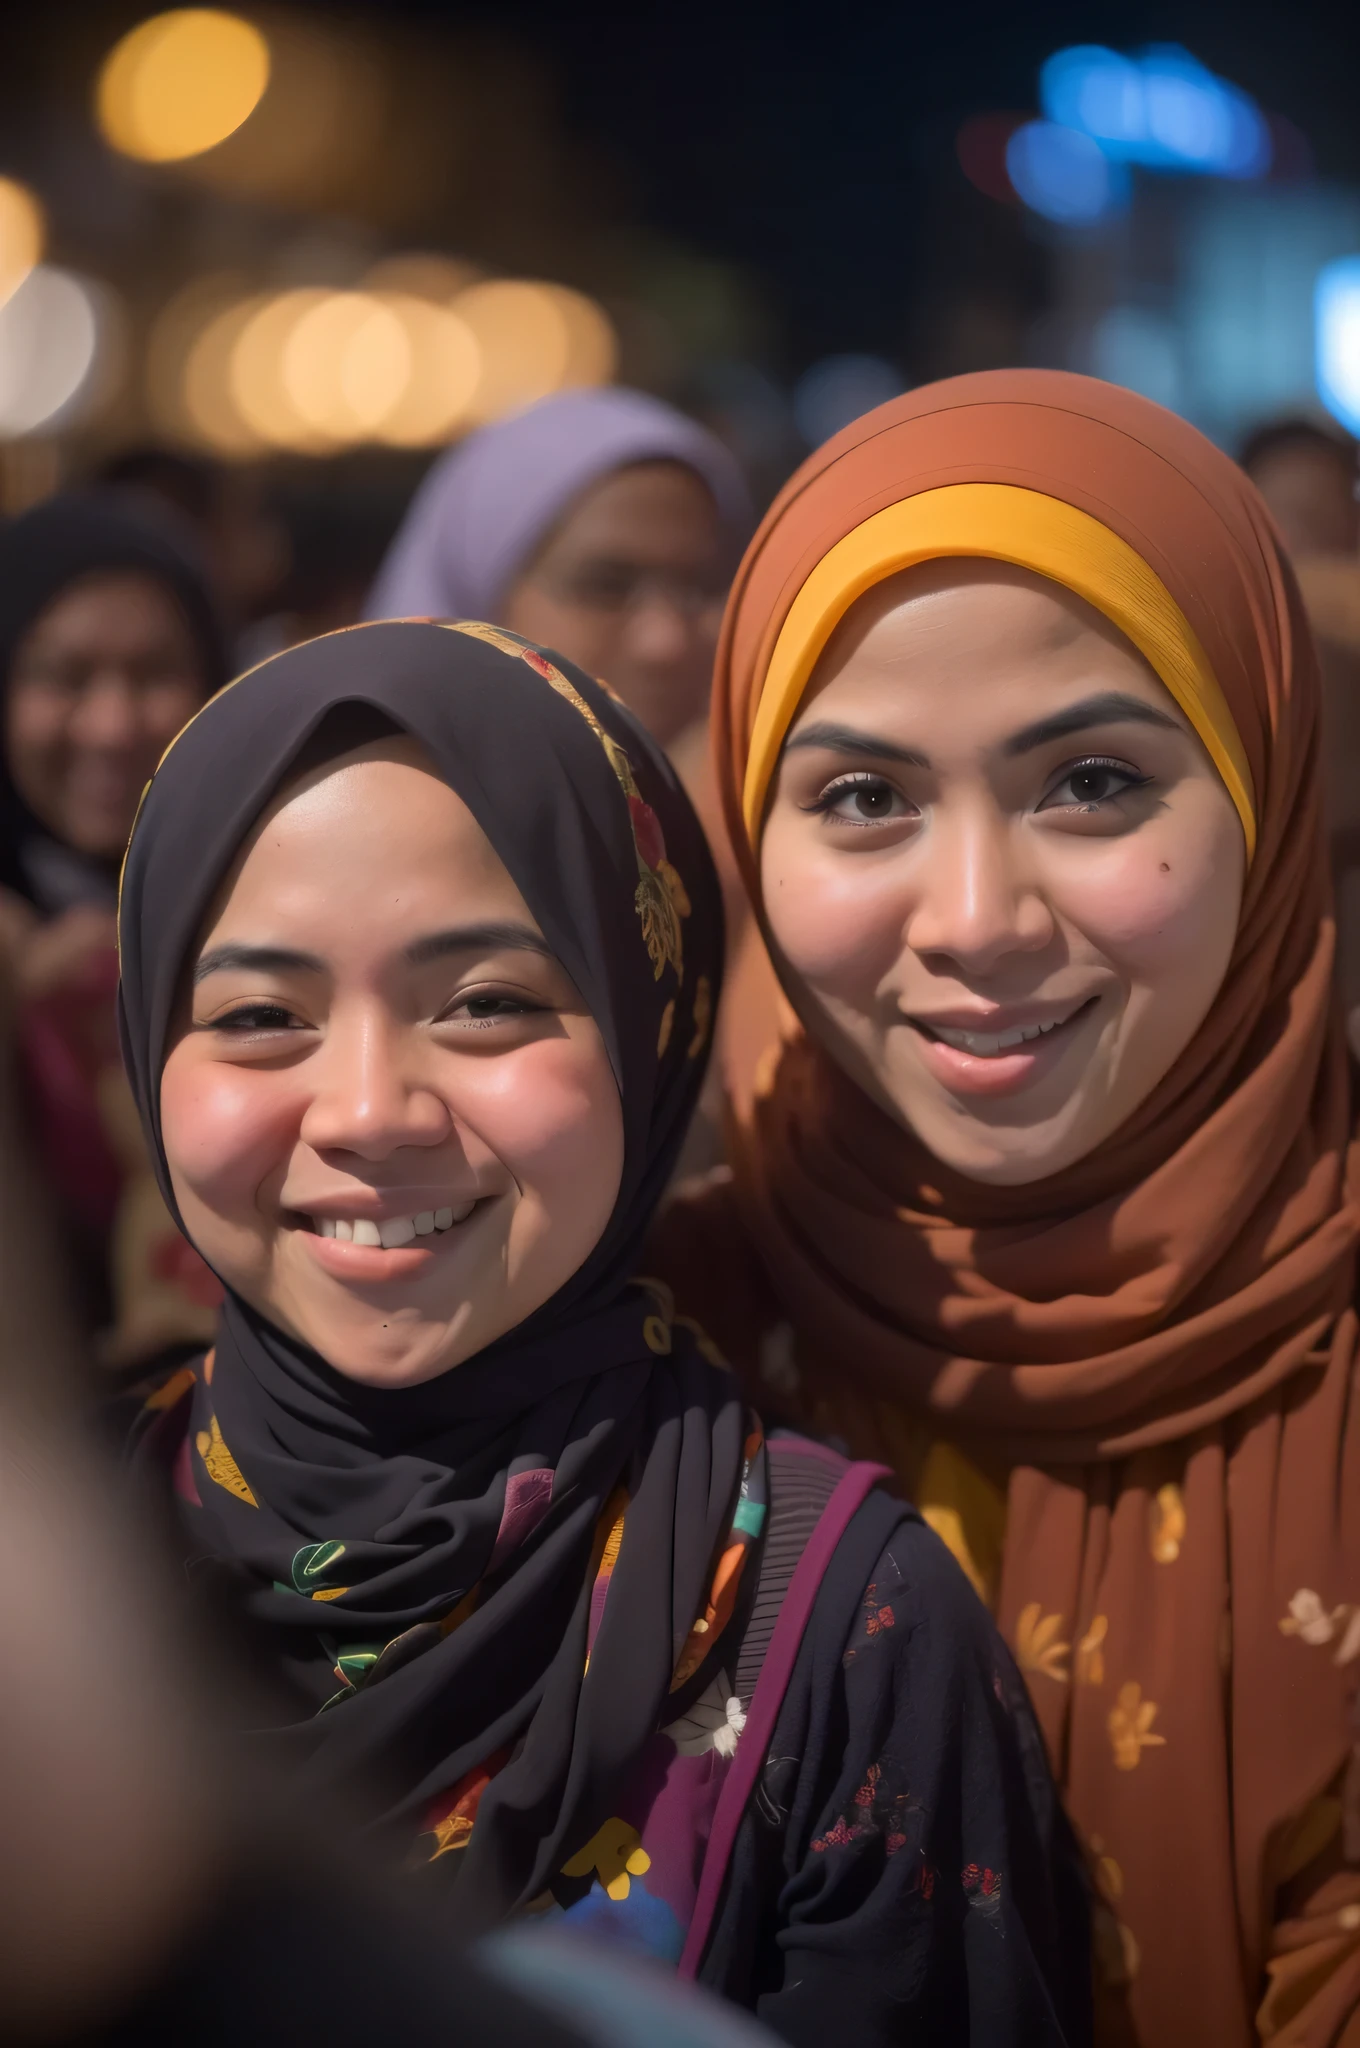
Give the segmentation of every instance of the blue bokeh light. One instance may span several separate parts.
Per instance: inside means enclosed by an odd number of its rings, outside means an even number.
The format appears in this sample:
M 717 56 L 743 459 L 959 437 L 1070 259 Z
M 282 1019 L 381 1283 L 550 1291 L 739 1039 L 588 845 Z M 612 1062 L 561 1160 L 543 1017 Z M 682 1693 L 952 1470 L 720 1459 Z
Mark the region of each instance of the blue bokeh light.
M 1315 287 L 1315 368 L 1317 392 L 1327 410 L 1352 433 L 1360 436 L 1360 256 L 1350 256 L 1327 264 L 1318 274 Z
M 1130 58 L 1097 44 L 1062 49 L 1047 60 L 1040 73 L 1040 101 L 1048 120 L 1087 136 L 1111 159 L 1163 170 L 1246 178 L 1261 176 L 1270 166 L 1272 150 L 1269 126 L 1250 98 L 1177 45 L 1155 45 Z
M 1053 121 L 1032 121 L 1015 130 L 1006 147 L 1006 169 L 1016 193 L 1031 210 L 1063 226 L 1081 226 L 1095 223 L 1123 203 L 1127 196 L 1127 174 L 1122 165 L 1111 160 L 1090 136 L 1075 128 Z

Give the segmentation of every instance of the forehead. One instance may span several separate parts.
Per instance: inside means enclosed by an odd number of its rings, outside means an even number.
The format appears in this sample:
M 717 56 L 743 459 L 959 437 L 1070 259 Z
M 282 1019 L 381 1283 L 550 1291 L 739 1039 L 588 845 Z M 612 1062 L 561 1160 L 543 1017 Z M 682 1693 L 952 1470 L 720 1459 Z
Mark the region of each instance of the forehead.
M 240 919 L 313 921 L 334 935 L 407 931 L 433 917 L 493 909 L 533 921 L 499 854 L 465 802 L 441 779 L 417 742 L 395 736 L 366 744 L 287 781 L 257 821 L 218 892 L 209 930 Z
M 1117 685 L 1168 708 L 1173 701 L 1145 659 L 1106 617 L 1067 588 L 1026 569 L 987 560 L 925 562 L 879 583 L 858 600 L 838 626 L 819 661 L 800 710 L 799 723 L 817 703 L 866 691 L 913 706 L 938 696 L 940 708 L 955 719 L 964 700 L 972 711 L 986 695 L 1023 696 L 1029 706 L 1067 697 L 1084 686 Z
M 588 487 L 565 512 L 545 552 L 606 552 L 632 555 L 658 546 L 708 544 L 717 538 L 717 509 L 706 485 L 696 473 L 677 461 L 666 460 L 638 463 L 614 470 Z
M 75 639 L 96 631 L 124 631 L 134 628 L 164 630 L 184 629 L 179 604 L 170 588 L 150 571 L 134 568 L 111 568 L 91 571 L 73 580 L 55 595 L 35 620 L 26 637 L 30 642 Z

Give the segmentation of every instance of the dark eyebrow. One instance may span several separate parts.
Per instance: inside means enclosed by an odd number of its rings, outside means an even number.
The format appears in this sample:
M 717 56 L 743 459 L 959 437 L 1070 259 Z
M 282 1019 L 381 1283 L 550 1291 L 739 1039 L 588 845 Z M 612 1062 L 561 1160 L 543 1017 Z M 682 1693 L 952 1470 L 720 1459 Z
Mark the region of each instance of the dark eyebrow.
M 785 752 L 791 752 L 800 749 L 821 748 L 848 754 L 866 754 L 921 768 L 928 768 L 930 764 L 925 756 L 880 737 L 840 724 L 822 721 L 801 728 L 786 741 Z
M 287 948 L 227 943 L 204 952 L 195 966 L 193 980 L 196 986 L 217 971 L 228 969 L 243 969 L 262 973 L 297 971 L 322 974 L 325 970 L 323 961 L 313 955 Z
M 413 965 L 424 965 L 453 953 L 472 951 L 488 951 L 507 948 L 529 951 L 550 959 L 557 958 L 551 948 L 540 934 L 530 926 L 513 921 L 483 923 L 451 928 L 419 939 L 406 948 L 406 958 Z
M 1184 729 L 1175 717 L 1133 696 L 1119 692 L 1106 692 L 1094 695 L 1021 729 L 1003 744 L 1001 752 L 1005 758 L 1013 758 L 1034 750 L 1052 741 L 1065 738 L 1097 725 L 1121 722 L 1134 722 L 1158 726 L 1180 732 Z

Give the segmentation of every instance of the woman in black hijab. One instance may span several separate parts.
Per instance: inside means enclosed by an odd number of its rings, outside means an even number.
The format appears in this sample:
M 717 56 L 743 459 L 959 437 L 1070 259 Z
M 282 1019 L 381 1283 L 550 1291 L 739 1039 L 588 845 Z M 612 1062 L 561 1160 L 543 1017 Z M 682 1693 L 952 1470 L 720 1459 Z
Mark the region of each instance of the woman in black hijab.
M 173 526 L 121 491 L 94 490 L 48 499 L 0 529 L 0 946 L 18 1001 L 18 1076 L 34 1143 L 59 1200 L 62 1230 L 81 1298 L 81 1320 L 98 1326 L 117 1316 L 122 1350 L 143 1359 L 180 1334 L 193 1334 L 210 1279 L 177 1242 L 152 1187 L 119 1070 L 114 1021 L 116 958 L 114 915 L 118 871 L 141 791 L 174 732 L 225 679 L 225 644 L 203 574 Z
M 189 1557 L 232 1590 L 279 1692 L 265 1740 L 321 1795 L 377 1785 L 376 1838 L 447 1892 L 450 1925 L 475 1932 L 525 1910 L 558 1913 L 712 1983 L 798 2043 L 845 2024 L 859 2041 L 1058 2041 L 1083 2037 L 1084 1920 L 1023 1686 L 961 1573 L 912 1512 L 875 1490 L 882 1471 L 761 1430 L 711 1346 L 634 1272 L 638 1246 L 671 1169 L 702 1079 L 721 958 L 719 889 L 698 825 L 662 754 L 600 684 L 496 628 L 406 622 L 354 628 L 281 654 L 221 694 L 179 737 L 149 787 L 127 857 L 120 913 L 123 1048 L 165 1197 L 227 1288 L 214 1349 L 153 1392 L 139 1421 L 139 1459 L 172 1475 Z

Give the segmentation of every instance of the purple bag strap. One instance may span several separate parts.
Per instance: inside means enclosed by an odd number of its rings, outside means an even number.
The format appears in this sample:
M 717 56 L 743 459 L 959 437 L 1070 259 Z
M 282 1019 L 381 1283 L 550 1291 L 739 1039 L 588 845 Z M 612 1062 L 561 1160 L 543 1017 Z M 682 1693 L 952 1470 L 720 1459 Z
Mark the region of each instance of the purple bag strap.
M 808 1541 L 791 1578 L 750 1703 L 736 1753 L 718 1798 L 704 1858 L 693 1916 L 677 1971 L 682 1978 L 695 1978 L 708 1941 L 740 1823 L 764 1765 L 780 1709 L 824 1574 L 848 1525 L 873 1487 L 893 1475 L 886 1465 L 861 1461 L 846 1466 Z M 778 1445 L 779 1454 L 824 1456 L 816 1446 Z

